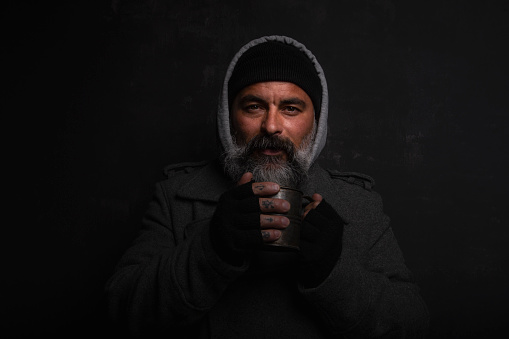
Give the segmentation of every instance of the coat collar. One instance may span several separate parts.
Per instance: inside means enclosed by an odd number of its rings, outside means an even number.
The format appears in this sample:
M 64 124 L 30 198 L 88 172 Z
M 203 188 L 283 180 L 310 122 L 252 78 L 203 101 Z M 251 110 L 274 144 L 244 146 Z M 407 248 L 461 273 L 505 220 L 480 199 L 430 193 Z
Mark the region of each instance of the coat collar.
M 327 171 L 324 170 L 321 166 L 315 163 L 310 167 L 308 174 L 309 179 L 303 186 L 301 189 L 305 195 L 310 196 L 315 193 L 319 193 L 323 195 L 324 192 L 329 192 L 333 184 L 329 175 Z
M 230 180 L 223 172 L 218 160 L 209 163 L 203 167 L 192 172 L 184 179 L 177 192 L 177 196 L 185 199 L 205 201 L 213 202 L 217 202 L 221 194 L 234 184 Z

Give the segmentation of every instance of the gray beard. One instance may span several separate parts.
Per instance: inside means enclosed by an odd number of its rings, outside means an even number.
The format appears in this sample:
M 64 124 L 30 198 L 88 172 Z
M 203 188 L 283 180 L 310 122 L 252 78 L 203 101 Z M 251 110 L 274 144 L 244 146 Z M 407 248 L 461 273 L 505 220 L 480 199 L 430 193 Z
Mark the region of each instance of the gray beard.
M 238 145 L 234 137 L 234 147 L 222 155 L 222 161 L 225 172 L 231 179 L 237 182 L 245 172 L 249 172 L 253 173 L 253 179 L 257 182 L 274 182 L 282 186 L 298 188 L 307 179 L 307 175 L 310 165 L 311 154 L 313 142 L 316 132 L 316 126 L 314 126 L 312 131 L 309 135 L 305 137 L 298 149 L 295 148 L 289 139 L 278 138 L 285 145 L 284 150 L 287 155 L 287 161 L 279 156 L 257 155 L 253 155 L 253 146 L 257 145 L 262 147 L 267 144 L 271 144 L 265 139 L 269 137 L 258 136 L 254 138 L 246 145 Z

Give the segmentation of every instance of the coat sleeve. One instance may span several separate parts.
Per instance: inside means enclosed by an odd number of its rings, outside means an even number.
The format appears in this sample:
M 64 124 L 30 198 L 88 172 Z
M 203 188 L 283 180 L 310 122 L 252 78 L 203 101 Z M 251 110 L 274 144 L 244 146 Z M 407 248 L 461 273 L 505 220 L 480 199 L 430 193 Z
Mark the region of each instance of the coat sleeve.
M 106 297 L 110 318 L 120 327 L 128 327 L 130 333 L 136 335 L 167 332 L 174 333 L 180 328 L 196 323 L 213 307 L 228 284 L 245 271 L 246 267 L 236 267 L 230 266 L 219 259 L 211 247 L 208 232 L 208 220 L 196 221 L 186 226 L 186 236 L 173 228 L 168 201 L 161 183 L 157 185 L 155 195 L 146 212 L 141 233 L 122 257 L 113 275 L 106 284 Z M 186 206 L 191 211 L 190 202 Z M 180 210 L 180 214 L 188 212 Z
M 380 197 L 375 192 L 370 195 L 374 200 L 369 204 L 369 209 L 358 213 L 364 217 L 354 216 L 345 226 L 343 238 L 343 249 L 340 259 L 328 278 L 320 285 L 312 289 L 300 289 L 308 301 L 315 306 L 334 333 L 347 338 L 421 338 L 425 336 L 429 320 L 428 310 L 420 295 L 419 290 L 404 262 L 402 254 L 389 224 L 389 218 L 383 214 Z

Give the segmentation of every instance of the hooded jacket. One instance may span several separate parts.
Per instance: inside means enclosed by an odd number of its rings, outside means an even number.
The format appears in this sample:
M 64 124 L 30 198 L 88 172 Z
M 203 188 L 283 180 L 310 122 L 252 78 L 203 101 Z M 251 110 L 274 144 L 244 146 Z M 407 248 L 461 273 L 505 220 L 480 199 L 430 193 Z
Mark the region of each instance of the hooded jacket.
M 324 170 L 315 162 L 326 141 L 328 96 L 326 81 L 320 66 L 312 54 L 303 45 L 288 37 L 270 36 L 254 40 L 244 46 L 234 57 L 227 71 L 218 110 L 218 133 L 223 151 L 231 147 L 228 99 L 228 81 L 236 62 L 243 52 L 257 44 L 269 40 L 276 40 L 291 44 L 302 50 L 314 63 L 322 84 L 322 104 L 312 156 L 310 160 L 309 179 L 303 188 L 305 194 L 320 193 L 336 210 L 345 221 L 342 253 L 331 274 L 319 286 L 307 289 L 296 283 L 285 257 L 280 254 L 260 251 L 251 262 L 238 267 L 222 261 L 212 248 L 209 232 L 209 224 L 221 194 L 234 185 L 223 173 L 218 162 L 173 165 L 166 168 L 167 179 L 156 184 L 155 193 L 144 218 L 141 233 L 123 256 L 106 286 L 107 301 L 111 318 L 131 335 L 143 337 L 196 338 L 332 338 L 423 337 L 428 324 L 428 312 L 404 260 L 389 223 L 389 218 L 384 215 L 380 196 L 372 190 L 374 182 L 371 178 L 358 174 Z
M 272 35 L 259 38 L 251 41 L 243 46 L 232 59 L 227 70 L 223 84 L 217 117 L 218 133 L 221 145 L 223 151 L 229 151 L 233 146 L 233 140 L 231 136 L 230 125 L 230 109 L 228 103 L 228 84 L 238 60 L 249 49 L 259 44 L 269 41 L 277 41 L 291 45 L 302 51 L 311 61 L 315 68 L 321 84 L 322 90 L 322 94 L 321 107 L 317 124 L 316 134 L 309 159 L 308 167 L 315 162 L 325 145 L 327 136 L 328 102 L 328 92 L 326 79 L 322 68 L 315 57 L 304 45 L 293 39 L 285 36 Z

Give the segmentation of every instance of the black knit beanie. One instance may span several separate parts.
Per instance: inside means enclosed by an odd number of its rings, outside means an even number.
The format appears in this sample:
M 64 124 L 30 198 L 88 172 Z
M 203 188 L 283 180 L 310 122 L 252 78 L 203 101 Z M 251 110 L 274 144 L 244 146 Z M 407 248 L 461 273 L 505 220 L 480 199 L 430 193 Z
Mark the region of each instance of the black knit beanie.
M 228 83 L 229 103 L 230 108 L 237 94 L 244 88 L 254 83 L 270 81 L 281 81 L 294 83 L 305 91 L 311 99 L 315 110 L 315 119 L 318 120 L 321 106 L 322 89 L 320 79 L 312 62 L 307 56 L 295 46 L 286 44 L 278 41 L 268 41 L 257 45 L 247 50 L 239 59 L 236 64 Z

